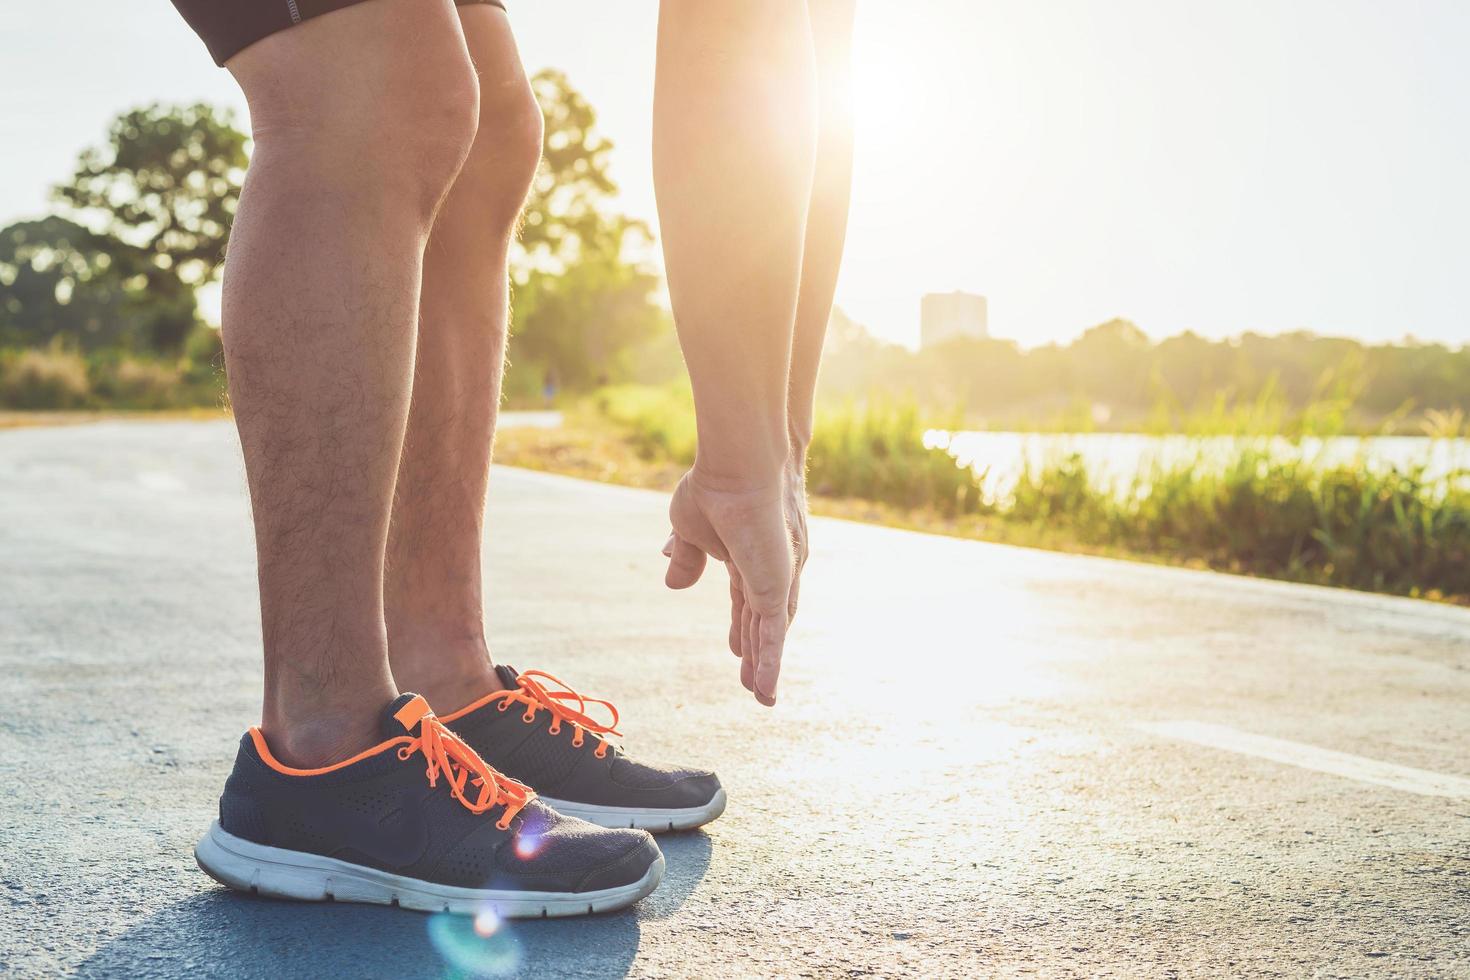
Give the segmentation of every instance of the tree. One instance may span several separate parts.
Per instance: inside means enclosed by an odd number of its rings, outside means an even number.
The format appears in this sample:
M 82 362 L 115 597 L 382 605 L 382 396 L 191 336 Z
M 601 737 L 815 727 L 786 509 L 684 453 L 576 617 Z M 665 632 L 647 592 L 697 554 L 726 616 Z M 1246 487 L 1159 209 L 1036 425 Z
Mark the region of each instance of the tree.
M 609 157 L 614 144 L 596 130 L 596 111 L 559 70 L 543 69 L 532 78 L 532 87 L 544 117 L 542 163 L 527 200 L 519 237 L 520 273 L 528 276 L 531 268 L 557 268 L 574 259 L 579 252 L 621 250 L 624 235 L 647 229 L 642 223 L 608 215 L 607 205 L 618 189 L 608 173 Z
M 578 391 L 630 375 L 634 366 L 627 362 L 634 350 L 672 329 L 667 313 L 649 299 L 660 283 L 657 275 L 603 250 L 582 255 L 560 274 L 536 273 L 518 292 L 516 306 L 516 342 L 512 349 L 512 363 L 526 360 L 554 370 L 562 386 Z
M 234 127 L 232 114 L 203 104 L 179 106 L 153 104 L 124 112 L 111 123 L 106 146 L 85 149 L 70 180 L 54 189 L 54 197 L 76 222 L 97 234 L 117 262 L 141 275 L 154 313 L 149 319 L 148 345 L 160 351 L 177 351 L 197 322 L 193 291 L 216 278 L 224 259 L 224 249 L 237 204 L 247 159 L 245 135 Z
M 57 339 L 87 350 L 111 347 L 131 348 L 146 347 L 161 321 L 180 320 L 194 322 L 193 293 L 184 294 L 186 309 L 163 305 L 147 291 L 147 278 L 136 251 L 58 215 L 38 220 L 19 222 L 0 231 L 0 346 L 42 347 Z
M 610 205 L 617 189 L 607 170 L 612 143 L 596 131 L 596 112 L 559 71 L 543 70 L 531 80 L 544 116 L 543 161 L 528 200 L 513 269 L 514 286 L 512 364 L 553 371 L 562 386 L 575 390 L 629 375 L 631 351 L 673 331 L 668 314 L 655 300 L 662 279 L 644 258 L 653 241 L 646 224 L 615 212 Z M 512 387 L 529 390 L 539 387 L 517 382 Z

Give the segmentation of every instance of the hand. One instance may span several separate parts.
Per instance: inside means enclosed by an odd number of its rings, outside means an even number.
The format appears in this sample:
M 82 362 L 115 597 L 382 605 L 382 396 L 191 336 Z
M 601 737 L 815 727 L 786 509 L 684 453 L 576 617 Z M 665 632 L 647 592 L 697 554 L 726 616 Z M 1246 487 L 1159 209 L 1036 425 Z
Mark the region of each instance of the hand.
M 671 499 L 670 516 L 673 532 L 663 551 L 670 559 L 665 583 L 676 590 L 690 587 L 702 576 L 708 556 L 724 563 L 729 574 L 732 605 L 731 649 L 741 657 L 741 681 L 762 705 L 774 705 L 784 641 L 794 603 L 797 554 L 788 518 L 789 480 L 784 475 L 771 485 L 748 489 L 713 488 L 703 484 L 693 469 L 681 481 Z
M 804 454 L 793 453 L 785 474 L 784 501 L 787 522 L 792 541 L 795 565 L 788 602 L 788 621 L 793 620 L 797 612 L 800 579 L 809 555 L 808 530 L 808 504 L 806 490 L 806 463 Z
M 793 455 L 783 473 L 782 503 L 788 531 L 791 538 L 794 568 L 787 603 L 787 629 L 797 613 L 800 579 L 809 554 L 808 539 L 808 506 L 805 482 L 805 458 Z M 749 628 L 743 582 L 736 570 L 731 573 L 731 595 L 732 603 L 729 645 L 733 654 L 742 658 L 743 676 L 754 654 L 752 648 L 755 638 Z

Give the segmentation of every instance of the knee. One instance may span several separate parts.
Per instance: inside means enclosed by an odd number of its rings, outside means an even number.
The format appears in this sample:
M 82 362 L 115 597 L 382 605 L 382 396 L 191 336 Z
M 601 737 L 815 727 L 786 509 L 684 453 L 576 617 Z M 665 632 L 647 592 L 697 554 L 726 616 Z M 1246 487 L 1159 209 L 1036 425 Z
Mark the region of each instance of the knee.
M 543 117 L 528 81 L 522 76 L 517 83 L 481 90 L 476 134 L 456 184 L 453 208 L 474 210 L 480 220 L 509 229 L 516 223 L 537 172 L 541 157 L 543 134 Z
M 440 64 L 417 77 L 412 91 L 383 109 L 385 116 L 372 152 L 382 155 L 388 183 L 401 184 L 424 218 L 432 218 L 462 170 L 476 139 L 479 116 L 479 83 L 467 59 Z
M 266 63 L 258 69 L 247 63 L 237 72 L 250 104 L 257 158 L 270 157 L 272 166 L 293 174 L 321 194 L 370 197 L 386 206 L 410 208 L 415 219 L 427 225 L 452 185 L 474 142 L 479 116 L 479 82 L 462 43 L 450 33 L 451 44 L 431 45 L 421 41 L 409 56 L 364 57 L 364 64 L 350 63 L 327 81 L 314 74 Z

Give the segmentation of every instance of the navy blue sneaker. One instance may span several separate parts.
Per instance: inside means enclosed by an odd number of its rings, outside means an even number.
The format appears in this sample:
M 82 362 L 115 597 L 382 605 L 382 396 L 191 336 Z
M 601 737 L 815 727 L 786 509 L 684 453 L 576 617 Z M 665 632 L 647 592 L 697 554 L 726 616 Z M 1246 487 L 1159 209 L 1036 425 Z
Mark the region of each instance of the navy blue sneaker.
M 644 831 L 605 829 L 562 815 L 541 803 L 531 789 L 493 769 L 436 718 L 422 697 L 405 694 L 389 705 L 384 717 L 385 741 L 344 762 L 318 770 L 295 770 L 276 761 L 258 727 L 246 733 L 220 801 L 220 816 L 196 847 L 196 859 L 204 871 L 229 888 L 282 898 L 391 904 L 413 909 L 473 914 L 491 911 L 500 917 L 565 916 L 623 908 L 651 893 L 661 880 L 665 862 L 654 840 Z
M 654 832 L 692 829 L 714 820 L 726 809 L 726 794 L 715 773 L 697 769 L 656 765 L 635 761 L 603 737 L 617 734 L 618 711 L 607 701 L 582 697 L 556 678 L 539 671 L 518 672 L 504 664 L 495 668 L 508 690 L 492 693 L 440 719 L 496 769 L 535 788 L 542 801 L 562 814 L 610 828 L 638 828 Z M 595 703 L 610 711 L 611 721 L 604 725 L 589 717 L 586 710 Z M 543 681 L 558 687 L 549 691 Z

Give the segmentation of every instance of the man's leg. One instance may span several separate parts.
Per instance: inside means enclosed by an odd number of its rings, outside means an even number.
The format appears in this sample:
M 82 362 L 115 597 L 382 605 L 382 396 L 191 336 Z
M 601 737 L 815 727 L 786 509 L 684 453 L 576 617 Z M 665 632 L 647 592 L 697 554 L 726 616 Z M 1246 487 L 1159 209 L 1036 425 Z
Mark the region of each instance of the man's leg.
M 423 693 L 450 727 L 495 769 L 529 785 L 560 812 L 613 828 L 690 829 L 717 818 L 727 798 L 715 774 L 703 770 L 644 765 L 622 753 L 612 754 L 603 739 L 612 729 L 585 716 L 570 716 L 549 675 L 493 667 L 484 636 L 481 552 L 483 514 L 507 323 L 506 261 L 515 223 L 539 160 L 542 122 L 503 13 L 483 6 L 461 8 L 469 49 L 480 76 L 481 114 L 476 141 L 435 226 L 428 248 L 412 405 L 390 531 L 385 603 L 393 674 L 400 687 Z
M 232 402 L 244 452 L 256 529 L 265 659 L 263 730 L 275 754 L 288 765 L 308 767 L 334 762 L 380 740 L 378 714 L 397 692 L 388 665 L 382 598 L 384 548 L 408 405 L 424 248 L 436 209 L 463 161 L 476 127 L 476 84 L 451 0 L 374 0 L 316 18 L 251 45 L 228 63 L 249 100 L 256 147 L 230 243 L 223 303 L 223 332 Z
M 493 670 L 484 634 L 481 551 L 484 508 L 507 330 L 507 257 L 517 220 L 540 157 L 542 118 L 519 59 L 505 11 L 480 4 L 459 9 L 470 53 L 480 79 L 479 133 L 430 236 L 425 263 L 420 327 L 411 406 L 390 531 L 384 596 L 393 676 L 401 688 L 422 693 L 440 712 L 449 712 L 503 686 Z

